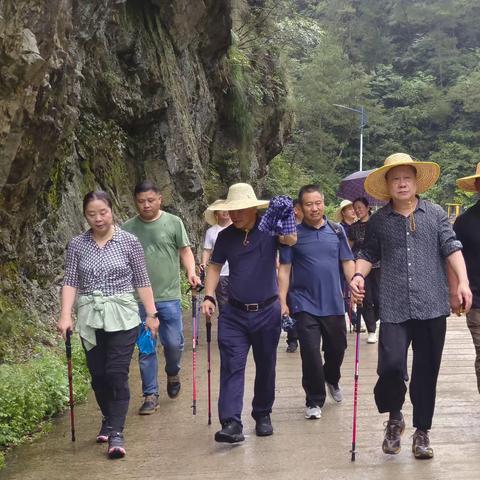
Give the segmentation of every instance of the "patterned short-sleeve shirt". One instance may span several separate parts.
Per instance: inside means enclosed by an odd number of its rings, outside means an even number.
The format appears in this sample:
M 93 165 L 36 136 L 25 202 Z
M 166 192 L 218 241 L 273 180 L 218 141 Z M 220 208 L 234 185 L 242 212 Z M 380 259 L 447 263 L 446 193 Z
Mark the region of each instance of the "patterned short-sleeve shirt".
M 116 227 L 112 238 L 103 247 L 99 247 L 93 238 L 91 230 L 73 238 L 68 246 L 66 255 L 64 285 L 77 288 L 79 294 L 90 294 L 94 291 L 100 291 L 106 296 L 133 292 L 135 288 L 148 287 L 150 283 L 145 263 L 143 248 L 135 236 Z
M 449 315 L 448 291 L 445 267 L 445 258 L 462 248 L 462 244 L 458 241 L 445 213 L 441 207 L 419 198 L 417 207 L 413 213 L 415 228 L 411 228 L 411 220 L 395 211 L 390 203 L 378 210 L 367 223 L 365 242 L 357 257 L 372 263 L 381 262 L 379 295 L 380 317 L 381 321 L 387 323 L 399 323 L 412 319 L 424 320 Z

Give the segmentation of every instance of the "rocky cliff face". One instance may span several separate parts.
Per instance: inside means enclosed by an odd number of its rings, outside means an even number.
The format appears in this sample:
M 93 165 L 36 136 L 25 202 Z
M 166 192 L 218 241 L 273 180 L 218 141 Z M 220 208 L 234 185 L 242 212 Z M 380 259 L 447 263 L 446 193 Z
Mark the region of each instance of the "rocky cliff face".
M 183 217 L 194 242 L 199 242 L 202 226 L 201 214 L 208 198 L 225 191 L 218 184 L 244 179 L 256 182 L 265 174 L 268 161 L 281 150 L 284 112 L 278 105 L 285 94 L 284 85 L 278 81 L 272 83 L 259 73 L 257 80 L 268 95 L 260 93 L 250 136 L 239 135 L 235 127 L 235 115 L 228 115 L 235 98 L 231 59 L 232 23 L 241 22 L 232 12 L 241 11 L 244 19 L 252 7 L 262 7 L 260 1 L 176 0 L 3 0 L 0 4 L 0 283 L 2 298 L 22 299 L 31 305 L 39 305 L 44 317 L 51 315 L 51 305 L 58 303 L 56 287 L 61 279 L 65 244 L 70 238 L 84 229 L 80 198 L 90 189 L 101 188 L 111 193 L 118 217 L 124 218 L 133 213 L 131 191 L 138 179 L 156 179 L 163 192 L 165 208 Z M 278 59 L 268 49 L 256 55 L 255 62 L 271 72 L 277 68 Z

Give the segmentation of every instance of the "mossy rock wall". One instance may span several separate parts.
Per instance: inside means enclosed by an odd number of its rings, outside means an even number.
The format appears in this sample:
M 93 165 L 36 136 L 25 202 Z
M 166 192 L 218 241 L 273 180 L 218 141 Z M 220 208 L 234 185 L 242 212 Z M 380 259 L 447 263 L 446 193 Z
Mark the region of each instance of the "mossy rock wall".
M 62 278 L 65 247 L 69 239 L 85 229 L 80 200 L 86 192 L 95 188 L 105 189 L 112 195 L 117 216 L 121 221 L 134 213 L 131 193 L 135 182 L 145 178 L 154 179 L 162 189 L 165 209 L 183 217 L 195 249 L 199 246 L 204 227 L 202 213 L 207 203 L 217 196 L 225 194 L 227 184 L 244 179 L 259 185 L 269 162 L 281 149 L 284 133 L 284 101 L 286 87 L 261 72 L 280 69 L 275 51 L 249 49 L 248 56 L 247 82 L 239 86 L 247 91 L 251 129 L 248 137 L 238 135 L 235 120 L 230 114 L 233 90 L 231 49 L 236 40 L 231 28 L 240 21 L 236 16 L 263 2 L 202 0 L 87 0 L 80 2 L 69 0 L 3 0 L 0 6 L 0 261 L 2 265 L 1 294 L 22 311 L 32 311 L 46 323 L 56 316 L 59 286 Z

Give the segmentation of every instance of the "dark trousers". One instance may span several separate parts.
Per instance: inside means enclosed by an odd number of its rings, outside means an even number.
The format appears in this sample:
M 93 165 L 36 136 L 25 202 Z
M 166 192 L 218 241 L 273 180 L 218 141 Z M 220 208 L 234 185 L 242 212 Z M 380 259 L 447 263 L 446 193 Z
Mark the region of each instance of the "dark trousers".
M 128 381 L 129 368 L 138 332 L 138 327 L 126 331 L 108 332 L 101 330 L 96 330 L 96 339 L 97 345 L 89 351 L 85 351 L 87 364 L 91 377 L 91 383 L 98 404 L 104 417 L 108 418 L 109 423 L 114 431 L 122 432 L 124 427 L 130 398 L 130 393 Z
M 363 304 L 362 313 L 368 333 L 372 333 L 376 331 L 376 323 L 379 318 L 379 292 L 380 268 L 373 268 L 365 280 L 365 296 Z
M 404 403 L 406 391 L 406 361 L 409 344 L 412 343 L 413 357 L 410 386 L 410 396 L 413 407 L 413 426 L 422 430 L 429 430 L 431 427 L 435 404 L 436 386 L 440 366 L 446 331 L 446 316 L 426 320 L 409 320 L 400 324 L 382 323 L 380 329 L 378 352 L 378 365 L 377 372 L 379 377 L 374 390 L 375 399 L 379 413 L 400 411 Z
M 302 362 L 302 385 L 306 394 L 306 405 L 323 407 L 326 397 L 325 381 L 334 385 L 338 384 L 341 376 L 340 370 L 347 345 L 346 336 L 346 327 L 344 315 L 339 315 L 322 317 L 314 316 L 305 312 L 300 312 L 294 315 L 299 339 Z M 321 340 L 325 363 L 323 363 L 320 348 Z
M 252 416 L 256 418 L 271 413 L 275 395 L 275 377 L 276 357 L 281 328 L 280 303 L 277 301 L 258 312 L 244 312 L 228 304 L 224 308 L 218 322 L 218 341 L 221 362 L 220 371 L 220 390 L 218 404 L 219 418 L 221 422 L 232 419 L 240 422 L 243 405 L 245 369 L 248 353 L 251 345 L 256 368 L 254 395 L 252 403 Z
M 296 325 L 293 326 L 293 327 L 288 330 L 287 329 L 287 334 L 286 343 L 288 344 L 293 343 L 297 344 L 298 340 L 298 335 Z

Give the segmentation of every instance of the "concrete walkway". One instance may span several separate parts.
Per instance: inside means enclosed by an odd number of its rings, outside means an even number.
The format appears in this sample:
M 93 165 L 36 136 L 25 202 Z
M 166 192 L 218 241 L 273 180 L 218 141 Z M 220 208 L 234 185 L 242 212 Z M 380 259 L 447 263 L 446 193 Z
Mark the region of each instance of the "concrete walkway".
M 30 444 L 16 449 L 7 456 L 7 467 L 0 472 L 0 478 L 5 480 L 148 479 L 282 479 L 295 480 L 316 478 L 324 480 L 388 479 L 477 480 L 480 476 L 480 418 L 479 399 L 474 372 L 474 348 L 464 319 L 451 317 L 437 393 L 437 407 L 431 438 L 436 457 L 430 461 L 415 461 L 411 452 L 411 407 L 408 400 L 404 411 L 408 427 L 403 437 L 403 449 L 398 456 L 387 456 L 382 453 L 383 425 L 386 415 L 379 415 L 374 405 L 372 391 L 376 378 L 376 345 L 366 345 L 366 334 L 361 334 L 361 345 L 357 461 L 353 464 L 350 459 L 353 386 L 354 334 L 348 334 L 349 345 L 344 363 L 342 383 L 346 399 L 342 404 L 336 404 L 329 398 L 324 408 L 322 419 L 316 421 L 303 419 L 304 394 L 300 382 L 300 355 L 285 353 L 285 337 L 281 338 L 278 353 L 277 384 L 277 399 L 272 417 L 275 430 L 273 437 L 259 438 L 254 435 L 254 423 L 249 415 L 254 373 L 251 358 L 247 373 L 244 418 L 246 441 L 235 446 L 214 443 L 213 435 L 218 428 L 215 400 L 213 407 L 213 425 L 207 427 L 206 374 L 206 349 L 203 324 L 198 355 L 198 376 L 199 394 L 197 416 L 193 417 L 191 407 L 191 340 L 187 340 L 182 374 L 183 388 L 181 396 L 175 401 L 166 396 L 163 374 L 159 411 L 153 416 L 141 417 L 136 414 L 141 398 L 137 364 L 133 362 L 131 375 L 132 399 L 126 432 L 127 458 L 110 462 L 105 456 L 105 446 L 93 443 L 99 424 L 99 413 L 91 396 L 87 405 L 76 408 L 77 442 L 70 442 L 68 416 L 56 421 L 51 432 Z M 214 400 L 217 395 L 219 362 L 216 344 L 212 344 Z

